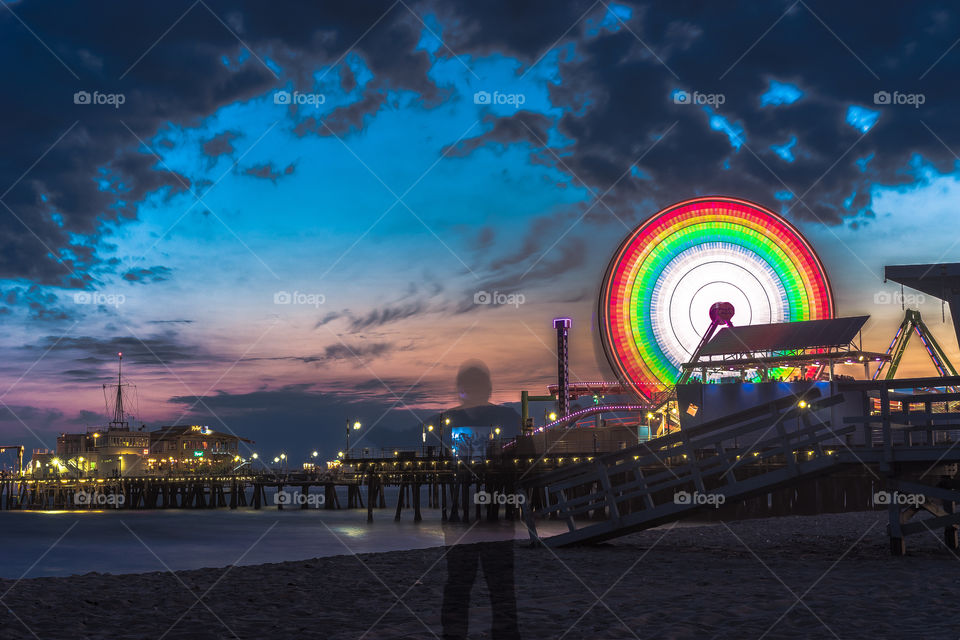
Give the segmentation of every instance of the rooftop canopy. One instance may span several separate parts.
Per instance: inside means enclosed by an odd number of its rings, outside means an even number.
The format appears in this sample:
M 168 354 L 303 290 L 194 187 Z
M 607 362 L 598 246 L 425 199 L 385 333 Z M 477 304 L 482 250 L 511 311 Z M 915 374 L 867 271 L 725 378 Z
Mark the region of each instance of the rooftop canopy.
M 853 317 L 728 327 L 721 329 L 700 353 L 700 357 L 720 356 L 749 353 L 795 351 L 824 348 L 843 347 L 852 342 L 870 316 Z

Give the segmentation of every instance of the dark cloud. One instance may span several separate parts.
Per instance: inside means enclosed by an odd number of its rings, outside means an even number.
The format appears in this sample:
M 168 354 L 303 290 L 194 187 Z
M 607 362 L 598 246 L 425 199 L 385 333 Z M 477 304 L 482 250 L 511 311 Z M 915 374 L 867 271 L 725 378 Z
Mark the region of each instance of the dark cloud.
M 304 355 L 265 357 L 245 358 L 244 361 L 296 361 L 311 364 L 327 363 L 333 361 L 345 361 L 360 366 L 368 364 L 374 359 L 386 356 L 398 350 L 406 350 L 406 348 L 398 349 L 393 343 L 385 342 L 362 342 L 351 345 L 339 342 L 326 346 L 322 353 L 314 355 Z
M 427 308 L 425 302 L 418 300 L 413 300 L 409 302 L 376 308 L 361 316 L 352 318 L 349 327 L 352 331 L 360 331 L 366 329 L 378 327 L 400 320 L 412 317 L 425 312 Z
M 316 69 L 337 61 L 348 50 L 365 64 L 373 74 L 369 96 L 343 116 L 343 128 L 376 111 L 388 90 L 405 87 L 428 99 L 438 93 L 427 77 L 430 61 L 425 52 L 415 52 L 422 24 L 400 5 L 376 1 L 350 5 L 297 5 L 282 12 L 263 4 L 214 0 L 189 6 L 161 2 L 136 8 L 126 2 L 107 1 L 92 8 L 70 4 L 53 11 L 37 0 L 23 0 L 0 12 L 0 51 L 5 59 L 21 61 L 4 67 L 2 79 L 6 97 L 0 109 L 0 136 L 6 149 L 0 164 L 0 211 L 0 278 L 22 279 L 41 284 L 85 287 L 110 268 L 101 255 L 105 239 L 104 223 L 122 223 L 135 218 L 138 204 L 151 192 L 167 196 L 197 187 L 188 176 L 171 174 L 139 140 L 149 140 L 169 125 L 193 126 L 224 105 L 254 97 L 284 86 L 313 89 Z M 228 130 L 205 142 L 203 151 L 214 157 L 231 152 L 236 133 Z M 283 72 L 281 78 L 260 61 L 267 57 Z M 172 140 L 163 137 L 161 148 L 171 148 Z
M 589 5 L 551 5 L 549 10 L 529 2 L 515 19 L 501 20 L 503 12 L 515 13 L 514 7 L 499 2 L 450 5 L 439 12 L 443 20 L 459 27 L 444 32 L 446 44 L 463 56 L 497 52 L 531 62 L 539 58 L 570 25 L 575 25 L 554 49 L 569 53 L 560 57 L 560 81 L 549 86 L 552 103 L 568 108 L 557 122 L 561 142 L 554 151 L 564 158 L 560 170 L 574 175 L 600 194 L 611 188 L 604 200 L 624 219 L 635 221 L 668 204 L 696 194 L 731 193 L 777 208 L 776 192 L 791 191 L 804 200 L 787 200 L 792 216 L 837 224 L 846 219 L 870 220 L 869 191 L 872 184 L 903 185 L 917 178 L 911 159 L 918 153 L 940 171 L 952 171 L 960 134 L 952 115 L 958 106 L 952 80 L 960 69 L 960 55 L 944 55 L 954 42 L 960 16 L 944 2 L 922 5 L 809 2 L 805 4 L 784 0 L 740 11 L 727 5 L 686 2 L 654 4 L 618 3 L 633 10 L 625 29 L 599 4 L 580 23 L 576 21 Z M 768 90 L 771 80 L 794 83 L 805 95 L 792 105 L 761 106 L 760 96 Z M 673 90 L 723 95 L 726 101 L 712 112 L 701 106 L 673 103 Z M 851 104 L 881 112 L 878 124 L 865 135 L 845 122 Z M 918 109 L 902 105 L 874 105 L 875 92 L 924 93 L 925 103 Z M 467 151 L 491 139 L 529 140 L 529 133 L 495 126 L 489 133 L 460 145 Z M 796 136 L 795 161 L 787 162 L 769 147 L 782 144 Z M 718 117 L 743 130 L 740 149 L 733 149 Z M 558 27 L 525 28 L 524 17 L 528 11 Z M 599 206 L 587 221 L 615 220 Z M 873 155 L 864 172 L 855 161 Z M 547 157 L 539 147 L 534 160 Z
M 162 266 L 153 266 L 149 268 L 134 268 L 129 270 L 123 275 L 123 279 L 128 281 L 137 283 L 160 282 L 169 279 L 172 273 L 170 268 Z
M 350 345 L 340 343 L 329 345 L 324 349 L 323 358 L 327 360 L 346 360 L 353 361 L 358 364 L 368 363 L 370 359 L 374 359 L 385 355 L 393 351 L 396 347 L 392 344 L 383 342 L 366 342 Z
M 295 164 L 288 164 L 282 171 L 274 167 L 273 163 L 268 162 L 263 164 L 255 165 L 244 170 L 242 174 L 261 179 L 266 179 L 276 184 L 278 179 L 284 176 L 291 175 L 295 172 Z
M 506 117 L 497 117 L 492 114 L 484 115 L 483 123 L 489 126 L 489 130 L 478 136 L 462 140 L 455 144 L 444 148 L 443 153 L 451 157 L 462 157 L 468 155 L 478 148 L 486 146 L 492 143 L 502 149 L 519 142 L 526 142 L 539 149 L 546 143 L 549 135 L 548 131 L 553 123 L 546 116 L 526 111 L 520 111 L 513 115 Z
M 187 413 L 187 420 L 235 433 L 257 441 L 252 450 L 260 451 L 262 456 L 273 456 L 284 450 L 294 465 L 306 460 L 312 450 L 318 450 L 324 459 L 332 459 L 345 443 L 344 426 L 347 421 L 360 421 L 365 427 L 351 438 L 351 445 L 365 447 L 391 447 L 410 442 L 396 432 L 428 412 L 412 412 L 380 386 L 376 394 L 339 393 L 317 390 L 310 384 L 293 384 L 274 389 L 265 388 L 246 393 L 236 394 L 220 391 L 204 396 L 174 396 L 168 401 Z
M 375 329 L 398 321 L 423 315 L 443 312 L 446 308 L 445 304 L 435 299 L 444 292 L 444 285 L 430 274 L 424 272 L 421 282 L 409 282 L 400 300 L 387 303 L 359 315 L 348 309 L 329 312 L 316 323 L 314 328 L 319 328 L 339 319 L 347 320 L 346 327 L 352 334 L 371 329 Z
M 211 361 L 211 355 L 196 345 L 182 341 L 178 335 L 171 331 L 139 339 L 131 336 L 120 336 L 99 338 L 90 336 L 65 337 L 59 336 L 45 336 L 32 345 L 26 345 L 21 349 L 31 352 L 74 355 L 83 360 L 77 360 L 94 365 L 112 365 L 116 363 L 117 353 L 122 352 L 125 362 L 141 365 L 162 365 L 171 366 L 181 363 L 200 361 Z
M 7 444 L 20 443 L 25 445 L 27 452 L 34 448 L 56 449 L 56 435 L 63 431 L 64 414 L 57 409 L 41 408 L 13 403 L 5 403 L 0 406 L 0 432 Z
M 317 116 L 308 116 L 301 120 L 294 129 L 294 133 L 301 137 L 310 133 L 322 136 L 328 136 L 332 134 L 342 137 L 353 131 L 362 130 L 364 119 L 374 115 L 384 102 L 385 96 L 381 91 L 373 90 L 367 90 L 359 101 L 335 109 L 328 115 L 321 118 Z
M 59 297 L 36 285 L 31 285 L 27 287 L 13 287 L 2 293 L 2 301 L 11 307 L 5 307 L 7 313 L 11 313 L 15 309 L 25 309 L 27 317 L 31 320 L 48 321 L 63 321 L 72 319 L 74 315 L 73 310 L 61 306 Z
M 472 242 L 472 247 L 474 250 L 481 251 L 486 250 L 493 246 L 496 235 L 495 229 L 491 226 L 485 226 L 481 228 Z
M 235 149 L 232 142 L 241 136 L 241 132 L 229 130 L 221 133 L 202 143 L 202 150 L 204 154 L 214 162 L 222 155 L 234 154 Z

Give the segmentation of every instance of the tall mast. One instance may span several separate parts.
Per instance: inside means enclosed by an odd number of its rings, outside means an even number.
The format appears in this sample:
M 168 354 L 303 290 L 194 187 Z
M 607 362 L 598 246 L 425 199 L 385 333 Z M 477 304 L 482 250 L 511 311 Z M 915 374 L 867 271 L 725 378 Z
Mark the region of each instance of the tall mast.
M 116 394 L 113 420 L 110 424 L 117 427 L 124 426 L 127 424 L 124 418 L 123 398 L 122 391 L 123 386 L 122 381 L 122 352 L 118 352 L 118 382 Z

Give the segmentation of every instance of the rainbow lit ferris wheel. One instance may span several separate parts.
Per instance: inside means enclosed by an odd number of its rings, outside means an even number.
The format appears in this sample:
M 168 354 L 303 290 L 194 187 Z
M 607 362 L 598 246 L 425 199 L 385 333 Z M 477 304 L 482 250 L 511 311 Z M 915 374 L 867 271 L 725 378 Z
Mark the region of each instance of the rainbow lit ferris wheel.
M 823 264 L 800 232 L 780 216 L 754 203 L 734 198 L 714 196 L 691 199 L 665 208 L 634 230 L 619 247 L 608 266 L 599 301 L 600 338 L 607 357 L 617 376 L 639 396 L 648 398 L 677 382 L 681 363 L 689 362 L 711 324 L 711 307 L 718 303 L 731 303 L 735 312 L 732 323 L 739 326 L 832 318 L 835 312 L 832 292 Z

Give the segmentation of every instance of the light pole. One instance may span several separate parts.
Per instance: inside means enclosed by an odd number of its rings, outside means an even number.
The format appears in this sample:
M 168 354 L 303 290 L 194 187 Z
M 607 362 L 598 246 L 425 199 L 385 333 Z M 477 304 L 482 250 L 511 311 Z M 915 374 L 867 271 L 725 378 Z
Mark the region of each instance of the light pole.
M 449 427 L 451 423 L 451 419 L 440 414 L 439 427 L 439 434 L 438 438 L 440 442 L 440 446 L 439 449 L 441 454 L 445 457 L 448 455 L 448 451 L 445 445 L 444 438 L 444 434 L 445 428 Z
M 360 421 L 356 420 L 351 423 L 351 419 L 346 419 L 346 448 L 345 452 L 346 454 L 345 458 L 350 456 L 350 434 L 351 430 L 360 430 L 362 426 Z

